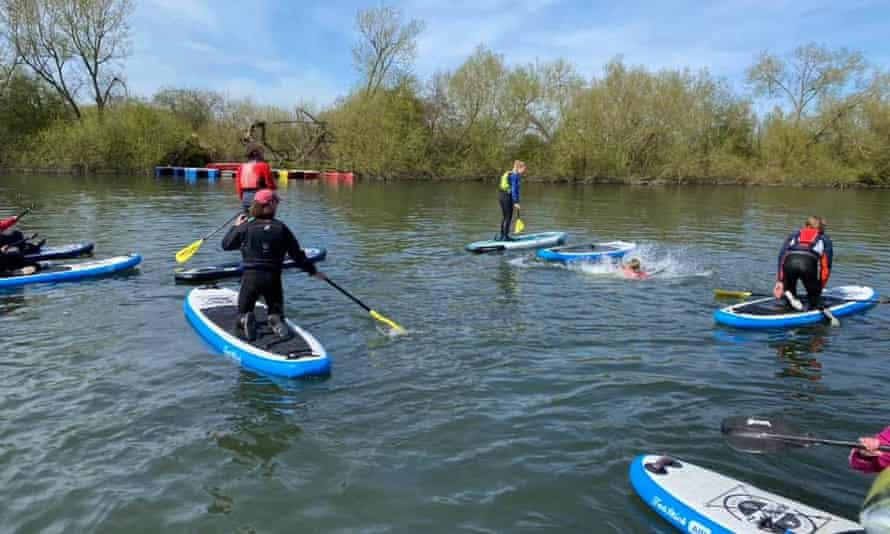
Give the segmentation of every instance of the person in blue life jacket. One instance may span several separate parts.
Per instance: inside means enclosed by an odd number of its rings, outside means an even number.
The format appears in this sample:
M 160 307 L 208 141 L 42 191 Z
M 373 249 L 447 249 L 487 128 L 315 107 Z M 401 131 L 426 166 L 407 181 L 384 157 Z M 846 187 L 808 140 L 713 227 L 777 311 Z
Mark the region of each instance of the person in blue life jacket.
M 514 240 L 509 235 L 510 229 L 514 214 L 518 216 L 520 208 L 520 183 L 522 174 L 527 170 L 526 164 L 519 160 L 514 161 L 512 170 L 506 172 L 501 176 L 499 184 L 499 202 L 503 216 L 499 235 L 497 240 L 508 241 Z
M 830 276 L 833 259 L 833 243 L 825 233 L 825 220 L 817 216 L 809 216 L 806 221 L 804 227 L 790 234 L 784 241 L 778 256 L 777 280 L 773 292 L 776 298 L 784 298 L 790 307 L 798 311 L 804 311 L 803 305 L 797 297 L 796 289 L 798 280 L 802 281 L 808 295 L 808 309 L 813 310 L 817 309 L 825 311 L 822 305 L 821 296 Z

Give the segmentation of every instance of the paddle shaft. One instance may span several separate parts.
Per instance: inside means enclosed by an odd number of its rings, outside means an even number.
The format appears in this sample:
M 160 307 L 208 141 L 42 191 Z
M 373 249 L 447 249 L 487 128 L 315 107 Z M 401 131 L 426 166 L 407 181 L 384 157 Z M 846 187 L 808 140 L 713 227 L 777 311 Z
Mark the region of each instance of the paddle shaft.
M 225 227 L 243 213 L 242 212 L 238 212 L 227 220 L 221 225 L 206 235 L 201 239 L 202 241 L 207 239 Z
M 329 278 L 325 278 L 326 282 L 360 306 L 369 312 L 372 312 L 373 310 L 356 297 L 333 281 Z
M 782 441 L 791 441 L 842 447 L 847 447 L 861 449 L 866 449 L 863 445 L 857 442 L 808 437 L 804 436 L 777 434 L 762 432 L 733 432 L 732 435 L 745 438 L 766 439 L 772 439 Z M 879 450 L 883 452 L 890 452 L 890 446 L 880 446 Z

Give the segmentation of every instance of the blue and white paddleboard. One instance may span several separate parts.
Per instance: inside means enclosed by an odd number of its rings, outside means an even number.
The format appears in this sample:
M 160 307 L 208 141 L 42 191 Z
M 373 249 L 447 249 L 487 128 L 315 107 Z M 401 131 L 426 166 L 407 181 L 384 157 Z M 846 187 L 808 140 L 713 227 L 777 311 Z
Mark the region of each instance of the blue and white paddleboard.
M 740 481 L 683 461 L 655 455 L 641 455 L 634 459 L 630 468 L 630 481 L 635 491 L 649 507 L 682 532 L 694 534 L 864 534 L 862 527 L 854 522 L 763 490 Z
M 537 257 L 543 260 L 559 262 L 586 261 L 599 261 L 612 258 L 620 258 L 637 248 L 635 243 L 619 241 L 611 241 L 613 242 L 595 243 L 589 244 L 564 246 L 542 249 L 537 251 Z
M 466 245 L 466 250 L 478 253 L 509 250 L 531 249 L 549 247 L 559 245 L 565 242 L 567 235 L 565 232 L 561 232 L 553 231 L 514 236 L 512 241 L 490 240 L 486 240 L 474 242 Z
M 42 246 L 38 252 L 25 255 L 25 259 L 32 262 L 60 259 L 74 258 L 91 254 L 94 248 L 94 242 L 84 241 L 82 242 L 58 246 Z
M 222 264 L 199 267 L 187 268 L 179 268 L 174 270 L 174 277 L 177 282 L 194 283 L 202 283 L 232 277 L 239 277 L 244 273 L 240 262 L 232 262 Z M 309 261 L 313 263 L 323 261 L 326 257 L 327 252 L 325 248 L 304 248 L 303 250 Z M 295 267 L 295 262 L 289 258 L 282 263 L 282 268 L 286 269 Z
M 826 319 L 820 310 L 806 311 L 807 298 L 801 295 L 800 299 L 806 310 L 799 312 L 792 309 L 783 299 L 763 298 L 726 307 L 714 312 L 714 319 L 719 323 L 735 327 L 749 329 L 786 328 L 818 324 Z M 825 291 L 822 295 L 823 305 L 837 318 L 865 311 L 876 304 L 878 296 L 872 288 L 864 286 L 839 286 Z
M 238 317 L 237 306 L 238 293 L 230 289 L 210 288 L 196 288 L 189 292 L 184 303 L 184 311 L 188 320 L 199 334 L 213 349 L 238 361 L 243 367 L 271 375 L 287 377 L 316 376 L 329 375 L 331 366 L 330 358 L 324 348 L 316 338 L 286 318 L 291 334 L 289 338 L 281 338 L 270 329 L 266 320 L 266 307 L 260 303 L 256 304 L 257 331 L 258 335 L 255 341 L 249 342 L 234 333 Z
M 129 269 L 139 264 L 142 258 L 138 253 L 129 255 L 69 264 L 41 264 L 41 269 L 33 274 L 0 277 L 0 288 L 6 288 L 41 283 L 50 283 L 79 280 L 101 276 Z

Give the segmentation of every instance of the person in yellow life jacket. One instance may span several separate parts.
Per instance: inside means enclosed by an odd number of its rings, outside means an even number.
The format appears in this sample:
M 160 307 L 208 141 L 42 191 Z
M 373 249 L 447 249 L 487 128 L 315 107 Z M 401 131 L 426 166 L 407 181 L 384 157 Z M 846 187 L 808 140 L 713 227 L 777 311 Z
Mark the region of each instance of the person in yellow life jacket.
M 506 172 L 501 176 L 499 184 L 499 202 L 503 216 L 498 240 L 507 241 L 514 240 L 509 236 L 511 223 L 513 219 L 514 214 L 518 214 L 520 207 L 520 183 L 522 174 L 527 170 L 526 164 L 519 160 L 514 161 L 512 170 Z
M 236 189 L 244 211 L 248 211 L 253 201 L 256 192 L 262 189 L 277 190 L 277 185 L 271 175 L 270 166 L 263 160 L 264 152 L 261 146 L 252 143 L 248 149 L 247 162 L 240 165 L 236 174 Z

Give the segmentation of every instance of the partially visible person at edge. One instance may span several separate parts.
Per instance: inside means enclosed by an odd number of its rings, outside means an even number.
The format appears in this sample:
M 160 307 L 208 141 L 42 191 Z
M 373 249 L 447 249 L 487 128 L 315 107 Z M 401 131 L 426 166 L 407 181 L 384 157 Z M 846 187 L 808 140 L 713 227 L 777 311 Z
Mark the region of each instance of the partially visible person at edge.
M 299 268 L 323 280 L 325 276 L 308 260 L 294 235 L 286 225 L 274 217 L 280 200 L 275 191 L 264 189 L 257 192 L 250 207 L 251 219 L 242 213 L 222 241 L 222 249 L 227 250 L 241 249 L 243 272 L 238 299 L 238 333 L 251 342 L 256 338 L 256 320 L 254 312 L 256 302 L 261 295 L 267 307 L 269 324 L 278 336 L 287 338 L 290 334 L 284 318 L 283 290 L 281 278 L 283 261 L 286 253 L 293 259 Z
M 880 451 L 879 446 L 890 445 L 890 427 L 887 427 L 878 434 L 874 436 L 864 437 L 859 437 L 859 442 L 865 449 L 852 449 L 849 458 L 849 463 L 852 468 L 860 471 L 869 473 L 880 472 L 890 467 L 890 453 Z
M 6 230 L 14 226 L 18 220 L 18 216 L 12 216 L 0 220 L 0 275 L 31 274 L 35 272 L 38 267 L 24 259 L 25 240 L 24 236 L 20 231 L 16 230 L 7 233 Z
M 260 145 L 252 143 L 248 146 L 247 162 L 240 165 L 236 174 L 236 189 L 244 211 L 247 212 L 251 206 L 256 192 L 262 189 L 276 190 L 277 186 L 272 176 L 269 164 L 264 161 L 264 151 Z
M 793 309 L 803 312 L 803 304 L 798 300 L 796 291 L 798 279 L 802 281 L 808 295 L 808 309 L 823 309 L 820 296 L 830 277 L 833 258 L 833 243 L 825 233 L 825 220 L 817 216 L 809 216 L 803 228 L 790 234 L 783 243 L 778 258 L 777 280 L 773 292 L 776 298 L 784 298 Z
M 649 274 L 643 271 L 641 263 L 638 258 L 632 258 L 628 263 L 622 266 L 623 275 L 627 278 L 638 279 L 644 279 L 649 278 Z
M 513 240 L 509 234 L 514 214 L 518 214 L 520 207 L 520 183 L 521 177 L 527 168 L 524 162 L 518 160 L 514 161 L 512 170 L 506 172 L 501 176 L 499 184 L 499 202 L 503 216 L 498 240 L 507 241 Z

